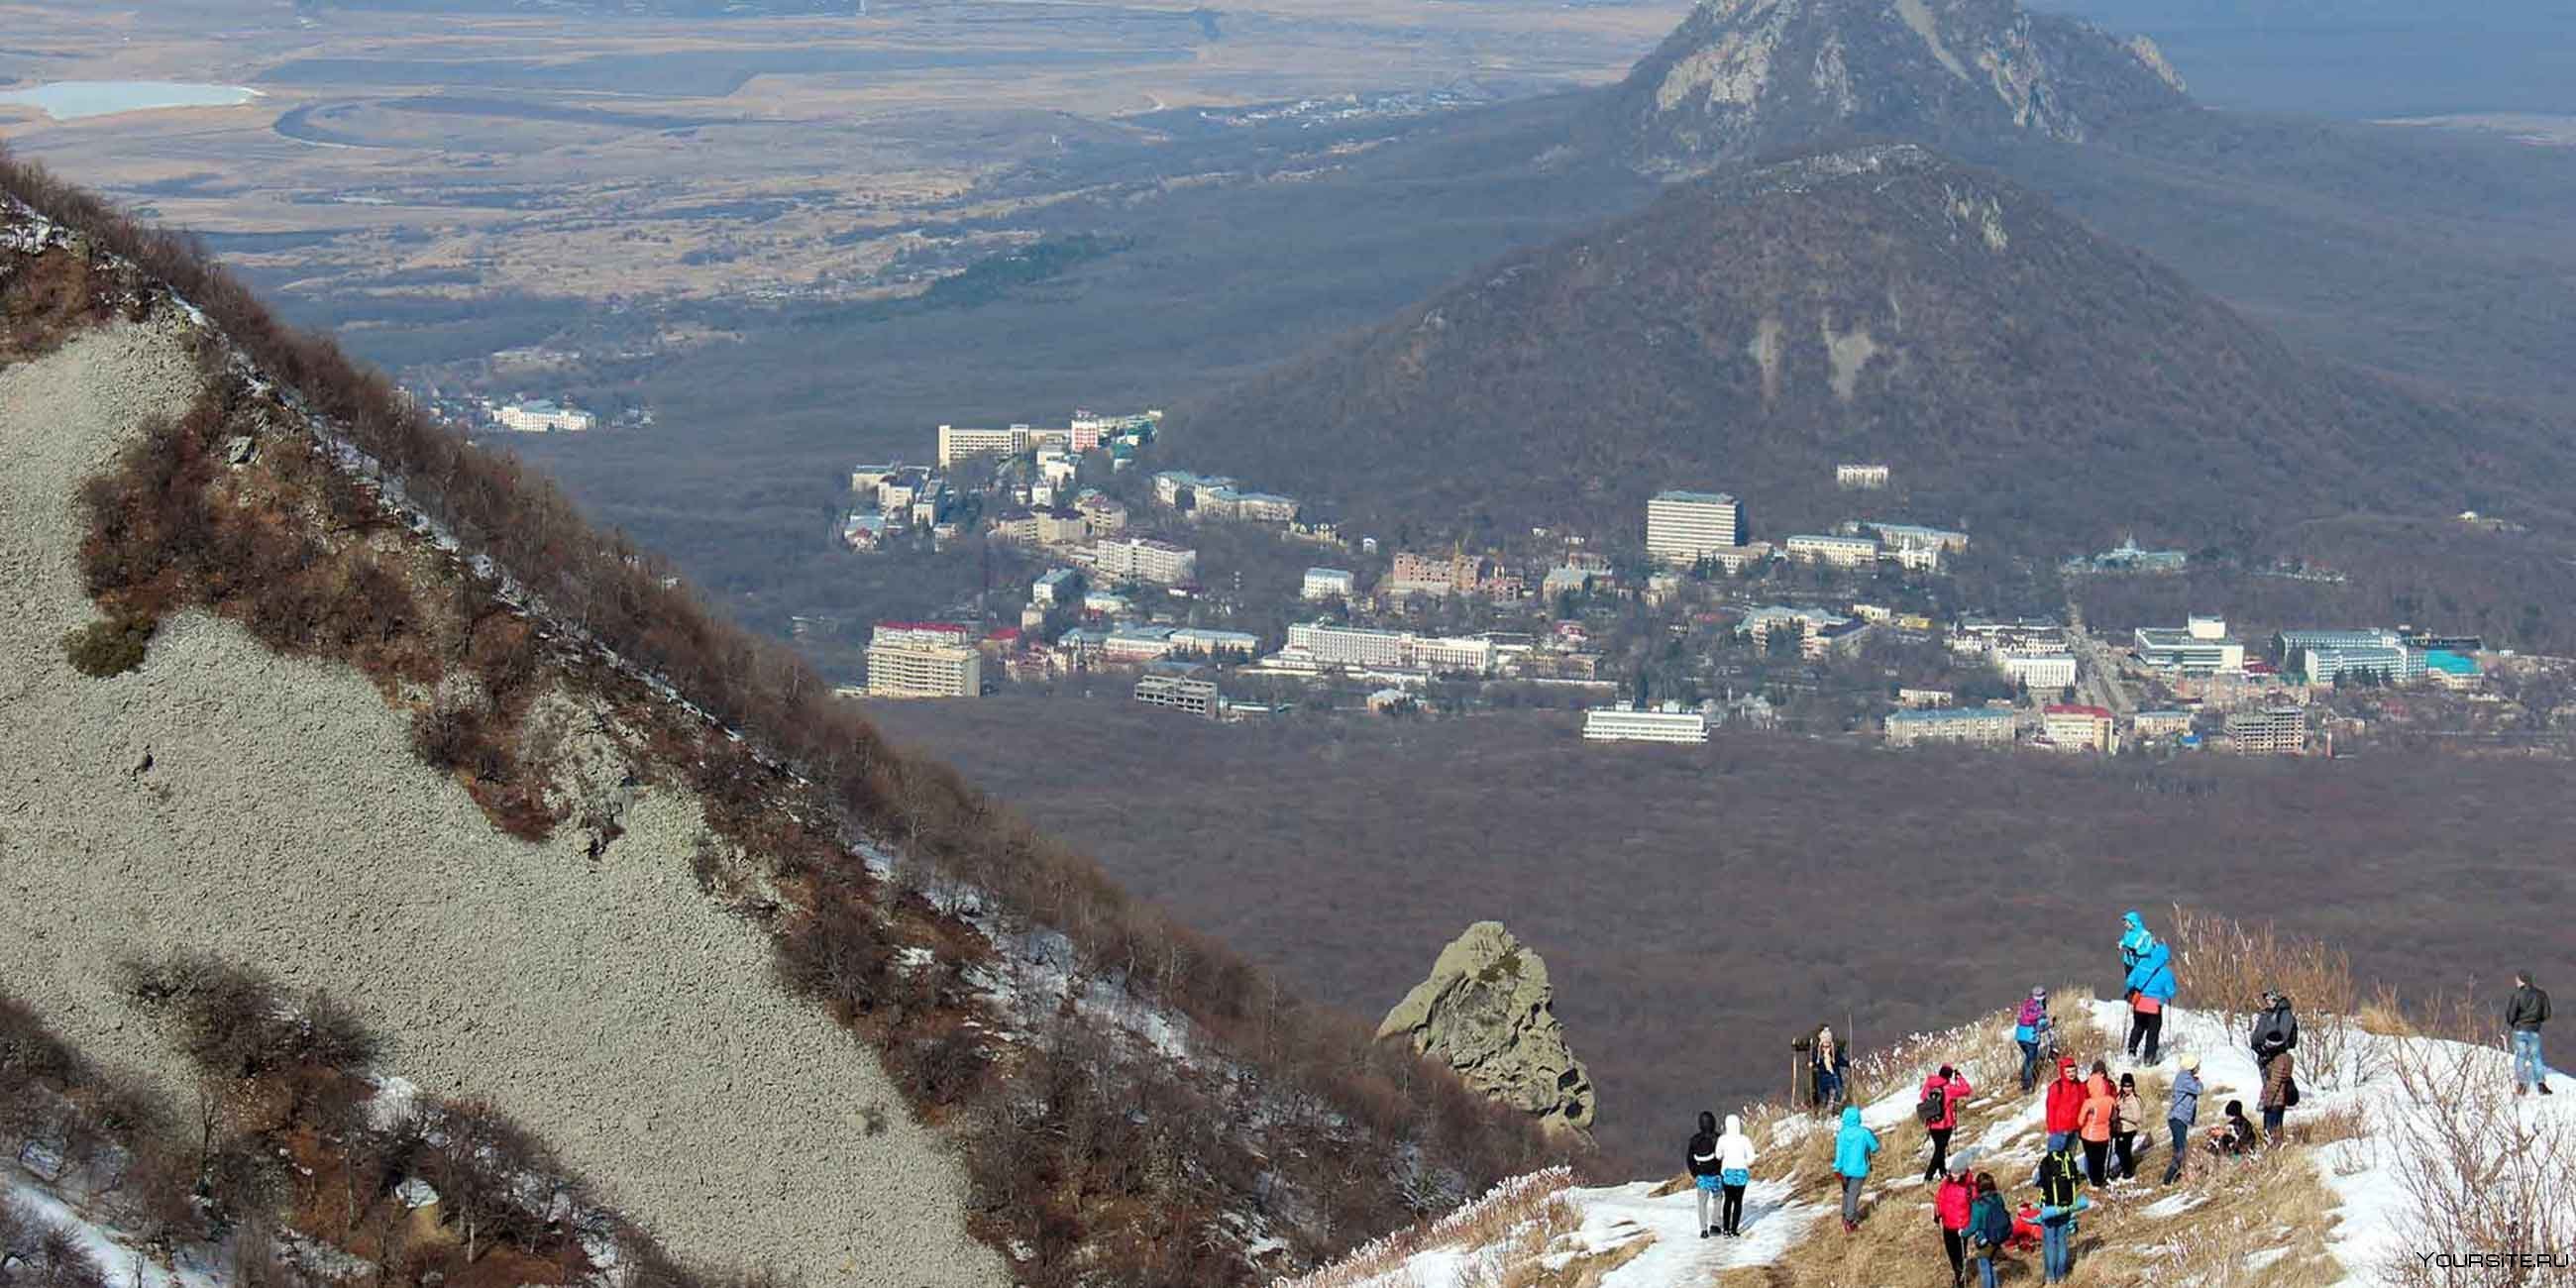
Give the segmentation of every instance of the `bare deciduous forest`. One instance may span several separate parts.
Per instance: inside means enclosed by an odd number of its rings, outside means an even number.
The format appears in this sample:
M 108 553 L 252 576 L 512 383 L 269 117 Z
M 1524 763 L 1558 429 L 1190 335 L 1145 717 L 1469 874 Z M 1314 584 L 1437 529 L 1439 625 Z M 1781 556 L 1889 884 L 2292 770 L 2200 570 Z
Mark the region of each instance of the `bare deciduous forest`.
M 2565 862 L 2564 804 L 2576 776 L 2561 762 L 2437 757 L 2297 762 L 2198 756 L 2160 765 L 2033 753 L 1895 752 L 1779 736 L 1723 735 L 1704 748 L 1583 744 L 1566 715 L 1530 713 L 1439 721 L 1219 726 L 1136 706 L 1106 677 L 1095 698 L 871 706 L 882 729 L 933 749 L 1054 833 L 1094 854 L 1120 882 L 1281 973 L 1321 1001 L 1379 1015 L 1425 974 L 1441 945 L 1477 919 L 1499 918 L 1548 961 L 1568 1035 L 1601 1089 L 1601 1139 L 1617 1164 L 1656 1163 L 1702 1105 L 1778 1091 L 1792 1032 L 1828 1019 L 1868 1046 L 1993 1010 L 2036 983 L 2075 980 L 2112 988 L 2119 913 L 2180 902 L 2351 946 L 2357 971 L 2419 991 L 2493 981 L 2524 965 L 2563 978 L 2576 936 L 2547 914 L 2576 892 Z

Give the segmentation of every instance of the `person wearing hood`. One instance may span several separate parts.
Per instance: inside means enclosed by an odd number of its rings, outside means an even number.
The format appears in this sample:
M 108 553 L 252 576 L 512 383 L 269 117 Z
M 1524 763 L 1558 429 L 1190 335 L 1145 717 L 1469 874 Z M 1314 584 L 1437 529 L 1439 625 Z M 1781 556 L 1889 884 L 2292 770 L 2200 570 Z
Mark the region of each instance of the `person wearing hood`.
M 2172 1144 L 2172 1154 L 2162 1182 L 2170 1186 L 2180 1179 L 2184 1170 L 2190 1136 L 2196 1122 L 2198 1102 L 2203 1089 L 2197 1073 L 2201 1060 L 2196 1053 L 2186 1052 L 2179 1059 L 2180 1068 L 2171 1086 L 2168 1108 L 2168 1123 Z
M 2170 948 L 2147 931 L 2139 914 L 2131 910 L 2125 918 L 2129 931 L 2122 939 L 2122 956 L 2129 966 L 2123 990 L 2133 1013 L 2125 1047 L 2129 1055 L 2152 1067 L 2159 1062 L 2159 1043 L 2163 1012 L 2179 988 L 2172 968 Z
M 1755 1159 L 1753 1143 L 1743 1131 L 1740 1116 L 1728 1115 L 1724 1122 L 1724 1130 L 1718 1139 L 1720 1178 L 1723 1200 L 1721 1219 L 1721 1234 L 1725 1237 L 1741 1237 L 1743 1199 L 1750 1180 L 1749 1170 Z
M 2052 1021 L 2048 1011 L 2047 991 L 2044 986 L 2035 986 L 2021 1004 L 2016 1017 L 2015 1038 L 2023 1057 L 2019 1077 L 2021 1092 L 2026 1095 L 2034 1089 L 2042 1052 L 2049 1039 Z
M 2045 1096 L 2044 1129 L 2047 1135 L 2047 1152 L 2054 1153 L 2064 1150 L 2079 1128 L 2081 1111 L 2087 1091 L 2077 1076 L 2076 1063 L 2072 1058 L 2060 1058 L 2058 1078 L 2050 1083 Z
M 1942 1175 L 1946 1169 L 1948 1146 L 1958 1123 L 1960 1109 L 1973 1093 L 1973 1088 L 1964 1075 L 1946 1063 L 1926 1079 L 1919 1091 L 1918 1115 L 1925 1124 L 1930 1144 L 1930 1155 L 1923 1179 L 1928 1182 Z
M 1698 1131 L 1688 1140 L 1687 1155 L 1689 1173 L 1693 1179 L 1700 1237 L 1709 1238 L 1717 1232 L 1718 1226 L 1712 1219 L 1713 1210 L 1717 1207 L 1721 1181 L 1721 1154 L 1715 1117 L 1711 1112 L 1703 1111 L 1698 1115 Z
M 1861 1189 L 1870 1171 L 1871 1158 L 1881 1146 L 1877 1136 L 1863 1125 L 1860 1107 L 1847 1105 L 1843 1110 L 1835 1144 L 1835 1169 L 1842 1182 L 1842 1214 L 1847 1233 L 1856 1230 L 1859 1222 Z
M 2291 998 L 2266 989 L 2261 996 L 2262 1009 L 2256 1017 L 2249 1040 L 2249 1045 L 2257 1057 L 2258 1065 L 2267 1066 L 2275 1056 L 2294 1049 L 2298 1041 L 2298 1027 Z
M 1975 1180 L 1966 1168 L 1962 1167 L 1956 1173 L 1943 1178 L 1936 1192 L 1934 1214 L 1952 1276 L 1952 1288 L 1961 1288 L 1964 1282 L 1968 1231 L 1977 1193 Z
M 2118 944 L 2121 963 L 2124 972 L 2133 970 L 2155 939 L 2145 926 L 2142 915 L 2135 909 L 2123 914 L 2122 922 L 2123 930 Z
M 2115 1128 L 2117 1112 L 2117 1093 L 2102 1065 L 2096 1062 L 2096 1075 L 2084 1082 L 2085 1098 L 2079 1108 L 2078 1118 L 2088 1184 L 2099 1187 L 2109 1180 L 2106 1163 Z
M 2508 1030 L 2516 1097 L 2523 1096 L 2532 1088 L 2544 1096 L 2553 1094 L 2545 1079 L 2548 1071 L 2542 1052 L 2541 1028 L 2551 1016 L 2548 994 L 2534 984 L 2531 972 L 2524 970 L 2515 975 L 2516 988 L 2507 1005 L 2505 1019 Z

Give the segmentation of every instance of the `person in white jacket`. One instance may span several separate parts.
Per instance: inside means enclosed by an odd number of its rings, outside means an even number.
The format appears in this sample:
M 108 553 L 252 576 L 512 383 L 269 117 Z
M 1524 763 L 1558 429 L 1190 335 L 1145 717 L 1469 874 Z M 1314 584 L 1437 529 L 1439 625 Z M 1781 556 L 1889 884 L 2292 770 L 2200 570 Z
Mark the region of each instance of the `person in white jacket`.
M 1720 1176 L 1723 1198 L 1720 1230 L 1724 1237 L 1740 1237 L 1743 1199 L 1750 1180 L 1750 1170 L 1756 1156 L 1751 1139 L 1743 1132 L 1740 1116 L 1727 1115 L 1718 1145 Z

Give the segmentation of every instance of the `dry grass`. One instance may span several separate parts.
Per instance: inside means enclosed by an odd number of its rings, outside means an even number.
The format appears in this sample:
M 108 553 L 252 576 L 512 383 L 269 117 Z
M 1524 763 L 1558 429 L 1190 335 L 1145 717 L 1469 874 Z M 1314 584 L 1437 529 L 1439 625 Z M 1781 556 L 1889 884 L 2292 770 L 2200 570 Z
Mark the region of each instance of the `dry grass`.
M 1564 1192 L 1575 1182 L 1570 1168 L 1552 1167 L 1506 1180 L 1476 1200 L 1439 1217 L 1381 1237 L 1327 1267 L 1296 1279 L 1279 1279 L 1280 1288 L 1345 1288 L 1397 1270 L 1409 1259 L 1424 1252 L 1446 1248 L 1480 1249 L 1479 1271 L 1492 1288 L 1528 1288 L 1538 1281 L 1505 1278 L 1537 1260 L 1557 1240 L 1575 1231 L 1581 1216 Z
M 2506 1057 L 2489 1045 L 2411 1043 L 2392 1062 L 2390 1072 L 2413 1107 L 2382 1127 L 2380 1159 L 2394 1169 L 2407 1198 L 2400 1245 L 2428 1251 L 2496 1253 L 2514 1251 L 2563 1254 L 2576 1238 L 2576 1128 L 2563 1117 L 2526 1113 L 2523 1101 L 2508 1094 Z M 2460 1269 L 2436 1267 L 2403 1255 L 2380 1266 L 2354 1269 L 2376 1272 L 2382 1282 L 2407 1288 L 2464 1282 Z M 2524 1282 L 2498 1267 L 2483 1282 Z

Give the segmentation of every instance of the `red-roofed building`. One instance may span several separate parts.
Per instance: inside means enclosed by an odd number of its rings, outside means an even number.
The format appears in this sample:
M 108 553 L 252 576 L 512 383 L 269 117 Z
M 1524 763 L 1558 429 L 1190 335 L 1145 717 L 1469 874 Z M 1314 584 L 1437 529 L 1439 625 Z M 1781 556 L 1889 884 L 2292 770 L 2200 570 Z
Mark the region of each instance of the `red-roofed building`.
M 2075 704 L 2050 704 L 2043 710 L 2046 740 L 2059 750 L 2090 751 L 2111 754 L 2117 750 L 2114 714 L 2109 710 L 2099 706 Z

